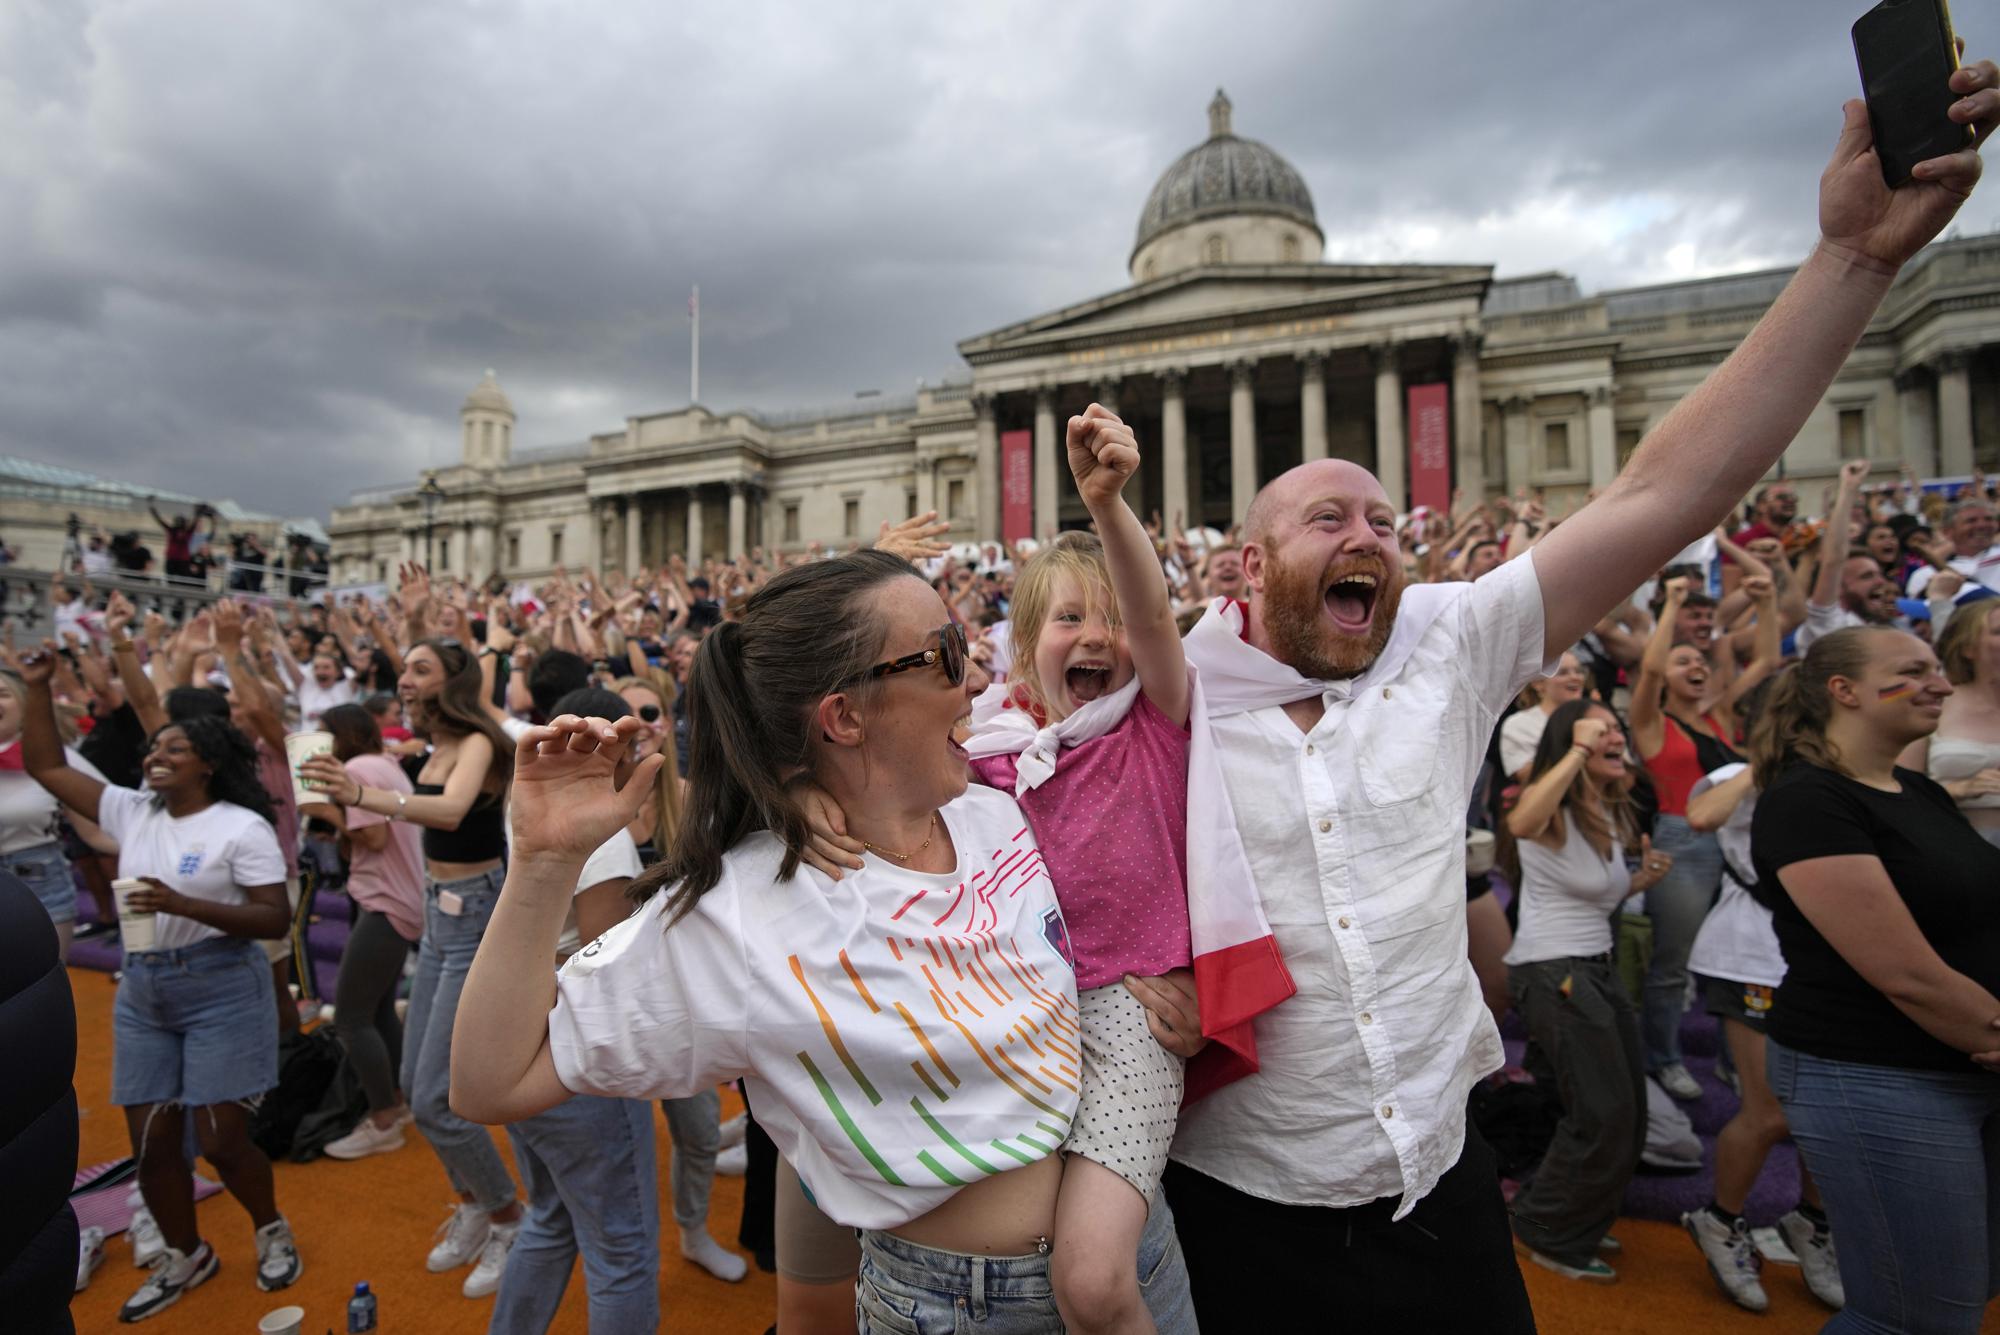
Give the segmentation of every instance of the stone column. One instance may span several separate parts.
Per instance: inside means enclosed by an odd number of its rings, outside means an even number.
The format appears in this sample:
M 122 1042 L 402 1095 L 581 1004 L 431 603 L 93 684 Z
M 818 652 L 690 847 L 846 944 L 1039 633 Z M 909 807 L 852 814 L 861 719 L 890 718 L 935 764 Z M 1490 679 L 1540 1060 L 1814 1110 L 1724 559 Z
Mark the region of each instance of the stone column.
M 698 485 L 687 489 L 688 500 L 687 541 L 686 560 L 691 572 L 698 569 L 703 558 L 704 546 L 704 519 L 701 493 Z
M 1937 422 L 1936 402 L 1929 379 L 1920 368 L 1912 367 L 1896 374 L 1894 381 L 1898 396 L 1902 461 L 1921 478 L 1938 475 Z
M 1098 380 L 1093 385 L 1093 398 L 1102 406 L 1114 414 L 1119 414 L 1119 397 L 1121 385 L 1121 377 L 1112 376 Z
M 1529 434 L 1531 399 L 1517 395 L 1506 399 L 1502 405 L 1506 475 L 1501 481 L 1500 489 L 1504 491 L 1529 485 L 1531 462 Z
M 1374 344 L 1371 349 L 1376 375 L 1375 398 L 1376 474 L 1391 504 L 1400 512 L 1408 506 L 1402 374 L 1400 368 L 1400 346 L 1393 342 Z
M 725 554 L 728 559 L 735 559 L 747 553 L 747 484 L 741 480 L 731 480 L 728 484 L 728 549 Z
M 1454 337 L 1452 343 L 1454 357 L 1452 376 L 1453 413 L 1453 434 L 1456 458 L 1456 487 L 1475 503 L 1484 498 L 1486 487 L 1483 450 L 1483 420 L 1479 365 L 1480 334 L 1469 330 Z
M 1165 522 L 1190 527 L 1199 526 L 1199 516 L 1190 508 L 1189 477 L 1185 406 L 1185 369 L 1171 368 L 1159 373 L 1163 392 L 1162 411 L 1162 496 Z
M 1051 541 L 1059 529 L 1059 510 L 1062 474 L 1065 468 L 1063 447 L 1058 444 L 1052 386 L 1042 386 L 1035 391 L 1034 406 L 1032 534 L 1043 542 Z
M 975 450 L 974 501 L 977 527 L 973 537 L 978 540 L 998 539 L 1001 535 L 1001 480 L 999 475 L 998 440 L 994 397 L 990 394 L 975 394 L 972 401 L 975 414 Z
M 623 554 L 623 572 L 629 579 L 642 569 L 641 539 L 642 535 L 641 508 L 642 501 L 640 497 L 628 495 L 620 499 L 620 524 Z
M 1316 350 L 1306 352 L 1298 357 L 1301 373 L 1301 409 L 1302 461 L 1309 462 L 1326 458 L 1328 453 L 1327 420 L 1327 405 L 1325 383 L 1325 353 Z
M 1237 361 L 1229 366 L 1231 390 L 1231 512 L 1234 522 L 1241 524 L 1258 487 L 1257 445 L 1253 377 L 1256 365 L 1249 361 Z
M 1611 387 L 1601 384 L 1591 390 L 1588 397 L 1589 478 L 1591 487 L 1600 488 L 1608 485 L 1617 475 L 1619 468 Z
M 577 568 L 595 575 L 601 574 L 599 554 L 602 512 L 600 502 L 586 497 L 581 523 L 564 525 L 565 532 L 576 531 L 569 555 L 577 564 Z
M 474 565 L 474 541 L 476 528 L 472 521 L 466 519 L 458 527 L 458 539 L 456 545 L 456 566 L 459 573 L 468 580 L 477 578 Z
M 1933 362 L 1937 372 L 1938 403 L 1937 422 L 1941 474 L 1947 476 L 1969 475 L 1973 468 L 1974 450 L 1970 371 L 1971 350 L 1955 349 L 1940 354 Z

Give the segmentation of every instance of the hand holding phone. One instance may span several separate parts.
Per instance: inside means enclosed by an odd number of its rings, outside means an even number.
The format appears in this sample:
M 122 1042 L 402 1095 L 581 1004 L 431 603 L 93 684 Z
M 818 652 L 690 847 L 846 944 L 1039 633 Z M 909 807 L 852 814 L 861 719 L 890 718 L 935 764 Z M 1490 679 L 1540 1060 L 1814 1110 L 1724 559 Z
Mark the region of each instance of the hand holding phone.
M 1957 97 L 1948 82 L 1960 63 L 1946 0 L 1882 0 L 1853 25 L 1851 32 L 1876 150 L 1886 183 L 1893 189 L 1908 181 L 1916 164 L 1962 150 L 1973 142 L 1973 128 L 1949 116 Z

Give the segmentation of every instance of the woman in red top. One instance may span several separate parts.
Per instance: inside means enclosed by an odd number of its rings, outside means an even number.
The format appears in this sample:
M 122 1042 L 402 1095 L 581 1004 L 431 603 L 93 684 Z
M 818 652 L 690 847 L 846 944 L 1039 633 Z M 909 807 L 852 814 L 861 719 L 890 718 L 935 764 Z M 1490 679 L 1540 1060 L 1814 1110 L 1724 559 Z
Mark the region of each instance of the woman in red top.
M 1719 888 L 1723 858 L 1714 834 L 1694 832 L 1686 820 L 1689 791 L 1703 775 L 1740 757 L 1734 749 L 1741 741 L 1734 719 L 1736 703 L 1780 664 L 1780 626 L 1773 585 L 1767 577 L 1753 576 L 1742 581 L 1757 613 L 1753 660 L 1731 681 L 1719 700 L 1709 702 L 1709 664 L 1698 646 L 1673 640 L 1677 615 L 1688 594 L 1688 581 L 1681 577 L 1667 582 L 1665 603 L 1643 657 L 1632 693 L 1630 737 L 1654 782 L 1659 805 L 1652 844 L 1673 858 L 1673 870 L 1646 893 L 1646 912 L 1653 925 L 1652 956 L 1643 990 L 1642 1027 L 1648 1072 L 1677 1100 L 1697 1100 L 1703 1091 L 1681 1060 L 1679 1030 L 1686 1002 L 1687 962 L 1694 938 Z

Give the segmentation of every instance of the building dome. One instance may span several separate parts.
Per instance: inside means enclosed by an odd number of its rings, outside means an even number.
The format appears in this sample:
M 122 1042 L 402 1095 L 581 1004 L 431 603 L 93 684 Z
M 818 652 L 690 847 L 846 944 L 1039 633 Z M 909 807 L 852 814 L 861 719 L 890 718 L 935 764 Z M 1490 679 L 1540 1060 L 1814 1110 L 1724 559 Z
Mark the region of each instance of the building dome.
M 1200 253 L 1204 262 L 1264 262 L 1282 259 L 1317 259 L 1324 245 L 1310 193 L 1298 171 L 1277 152 L 1261 142 L 1235 136 L 1231 124 L 1231 103 L 1220 89 L 1209 106 L 1210 138 L 1181 156 L 1161 176 L 1148 197 L 1140 216 L 1132 258 L 1134 277 L 1144 279 L 1140 257 L 1152 243 L 1182 229 L 1226 219 L 1268 219 L 1280 225 L 1271 235 L 1290 234 L 1293 244 L 1263 255 L 1263 247 L 1250 247 L 1256 253 L 1215 255 L 1214 247 Z M 1305 255 L 1302 241 L 1309 233 L 1313 254 Z
M 461 412 L 486 411 L 503 413 L 511 417 L 514 413 L 509 400 L 498 384 L 495 371 L 489 368 L 485 372 L 482 379 L 465 399 Z

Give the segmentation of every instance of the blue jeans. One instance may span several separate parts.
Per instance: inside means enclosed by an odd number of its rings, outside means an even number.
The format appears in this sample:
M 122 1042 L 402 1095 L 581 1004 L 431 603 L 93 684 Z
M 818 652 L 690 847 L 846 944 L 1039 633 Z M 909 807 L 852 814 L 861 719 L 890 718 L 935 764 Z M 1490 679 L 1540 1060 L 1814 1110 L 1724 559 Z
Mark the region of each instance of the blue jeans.
M 856 1335 L 942 1335 L 1039 1335 L 1064 1329 L 1050 1282 L 1048 1256 L 980 1257 L 923 1247 L 885 1232 L 861 1232 L 862 1257 L 856 1288 Z M 1138 1265 L 1142 1295 L 1160 1335 L 1199 1335 L 1187 1271 L 1174 1228 L 1172 1213 L 1163 1196 L 1156 1198 L 1140 1242 Z
M 113 1103 L 123 1107 L 170 1102 L 195 1107 L 249 1100 L 263 1094 L 278 1084 L 278 1060 L 271 970 L 257 941 L 224 935 L 176 949 L 126 954 L 114 1006 Z
M 57 926 L 75 922 L 77 914 L 77 892 L 70 863 L 59 840 L 0 856 L 0 868 L 11 872 L 31 889 Z
M 577 1095 L 542 1114 L 507 1127 L 528 1197 L 526 1219 L 510 1253 L 487 1335 L 541 1335 L 549 1329 L 562 1300 L 578 1251 L 582 1251 L 590 1331 L 655 1331 L 660 1323 L 657 1173 L 650 1102 Z
M 1653 847 L 1674 857 L 1673 869 L 1645 894 L 1645 911 L 1653 926 L 1652 954 L 1643 989 L 1642 1031 L 1649 1073 L 1681 1061 L 1679 1030 L 1686 1007 L 1689 976 L 1687 963 L 1695 938 L 1719 891 L 1723 858 L 1714 834 L 1694 832 L 1682 816 L 1658 817 L 1652 839 Z
M 663 1099 L 660 1104 L 671 1134 L 670 1175 L 676 1224 L 683 1230 L 704 1230 L 706 1226 L 720 1140 L 720 1093 L 713 1087 L 699 1094 L 680 1099 Z
M 417 1125 L 444 1166 L 455 1192 L 470 1193 L 476 1204 L 489 1212 L 505 1208 L 516 1196 L 513 1180 L 488 1130 L 459 1117 L 448 1104 L 452 1031 L 463 985 L 504 880 L 498 869 L 477 876 L 446 882 L 426 881 L 424 933 L 405 1020 L 401 1082 Z M 455 893 L 462 901 L 462 912 L 453 916 L 439 908 L 439 892 Z
M 1904 1332 L 1910 1335 L 1977 1335 L 1987 1303 L 2000 1292 L 2000 1077 L 1970 1064 L 1962 1074 L 1899 1069 L 1817 1058 L 1769 1041 L 1766 1050 L 1767 1077 L 1817 1184 L 1839 1243 L 1839 1267 L 1847 1305 L 1823 1327 L 1823 1332 Z

